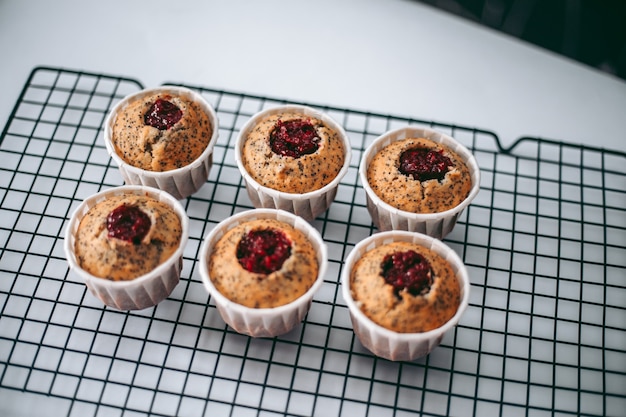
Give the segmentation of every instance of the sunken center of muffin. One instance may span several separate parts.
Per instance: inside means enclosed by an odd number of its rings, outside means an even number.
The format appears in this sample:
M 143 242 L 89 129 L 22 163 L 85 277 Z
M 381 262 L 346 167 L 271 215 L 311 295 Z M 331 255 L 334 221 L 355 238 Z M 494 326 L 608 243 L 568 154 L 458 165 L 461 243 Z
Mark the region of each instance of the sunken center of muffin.
M 153 104 L 145 114 L 144 119 L 145 124 L 156 128 L 160 130 L 165 130 L 169 129 L 181 119 L 183 115 L 183 111 L 173 103 L 165 99 L 159 98 Z
M 237 247 L 237 257 L 243 268 L 250 272 L 264 274 L 269 274 L 282 268 L 283 263 L 288 259 L 291 254 L 291 242 L 283 231 L 272 229 L 261 229 L 248 232 L 240 241 Z
M 437 150 L 422 148 L 415 148 L 404 151 L 400 156 L 400 164 L 399 171 L 405 175 L 410 176 L 419 181 L 424 181 L 432 179 L 442 180 L 447 172 L 449 167 L 453 165 L 450 159 L 443 154 L 443 150 Z
M 398 251 L 384 257 L 381 266 L 381 274 L 387 283 L 392 285 L 396 294 L 405 289 L 414 296 L 428 293 L 433 282 L 432 272 L 430 264 L 422 255 L 412 250 L 406 251 Z
M 314 153 L 319 147 L 320 138 L 318 135 L 314 125 L 309 120 L 299 119 L 286 121 L 278 120 L 270 134 L 270 147 L 274 153 L 295 158 L 299 158 L 305 155 Z
M 150 217 L 138 207 L 130 205 L 123 204 L 110 212 L 107 217 L 107 223 L 108 237 L 118 239 L 136 244 L 140 243 L 149 231 L 152 224 Z

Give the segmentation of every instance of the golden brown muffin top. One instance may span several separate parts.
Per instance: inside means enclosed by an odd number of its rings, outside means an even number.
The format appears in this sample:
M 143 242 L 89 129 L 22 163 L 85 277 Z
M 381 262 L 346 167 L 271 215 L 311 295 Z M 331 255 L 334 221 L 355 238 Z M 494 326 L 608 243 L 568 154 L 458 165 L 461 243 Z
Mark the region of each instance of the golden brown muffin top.
M 404 333 L 424 332 L 440 327 L 454 316 L 460 303 L 460 286 L 457 278 L 449 263 L 434 251 L 417 244 L 399 241 L 377 247 L 365 253 L 353 266 L 350 277 L 350 287 L 353 298 L 364 314 L 377 324 L 394 331 Z M 425 286 L 415 286 L 411 288 L 395 286 L 387 281 L 385 277 L 389 260 L 388 256 L 412 251 L 420 255 L 427 261 L 428 281 Z
M 183 96 L 177 96 L 166 93 L 160 93 L 137 99 L 131 102 L 117 114 L 112 129 L 112 142 L 116 153 L 127 163 L 141 169 L 158 172 L 167 171 L 187 166 L 198 158 L 208 146 L 213 133 L 213 128 L 208 116 L 198 103 Z
M 446 146 L 426 138 L 408 138 L 391 143 L 376 153 L 367 167 L 367 180 L 374 193 L 386 203 L 400 210 L 415 213 L 433 213 L 445 211 L 458 205 L 468 196 L 472 186 L 471 176 L 467 166 L 460 157 Z M 402 173 L 403 162 L 409 165 L 419 165 L 418 169 L 433 161 L 437 166 L 432 170 L 441 172 L 428 173 L 424 175 Z M 408 155 L 411 151 L 421 154 L 419 162 L 403 161 L 403 155 Z
M 315 249 L 304 233 L 284 222 L 272 219 L 258 219 L 239 224 L 230 230 L 217 241 L 209 257 L 208 266 L 210 278 L 218 291 L 228 299 L 244 306 L 255 308 L 268 308 L 277 307 L 293 301 L 308 291 L 317 279 L 319 268 Z M 252 263 L 247 256 L 243 261 L 245 241 L 254 232 L 265 232 L 283 234 L 277 239 L 284 243 L 285 237 L 289 247 L 289 254 L 282 257 L 281 261 L 271 260 L 267 262 L 283 263 L 278 270 L 260 272 L 252 272 L 241 264 Z M 265 247 L 262 251 L 271 256 L 275 250 Z
M 75 252 L 78 263 L 83 269 L 95 276 L 117 281 L 134 279 L 149 272 L 167 260 L 179 247 L 182 234 L 181 220 L 171 207 L 149 196 L 129 194 L 109 197 L 90 208 L 80 222 L 76 233 Z
M 346 152 L 340 133 L 332 129 L 321 120 L 304 114 L 289 112 L 269 116 L 264 119 L 251 130 L 245 139 L 242 151 L 242 162 L 246 170 L 254 180 L 263 186 L 287 193 L 307 193 L 321 188 L 333 181 L 343 167 Z M 278 131 L 287 134 L 292 125 L 308 126 L 302 129 L 313 129 L 317 148 L 311 153 L 307 153 L 297 157 L 277 153 L 272 147 L 272 135 L 276 136 Z

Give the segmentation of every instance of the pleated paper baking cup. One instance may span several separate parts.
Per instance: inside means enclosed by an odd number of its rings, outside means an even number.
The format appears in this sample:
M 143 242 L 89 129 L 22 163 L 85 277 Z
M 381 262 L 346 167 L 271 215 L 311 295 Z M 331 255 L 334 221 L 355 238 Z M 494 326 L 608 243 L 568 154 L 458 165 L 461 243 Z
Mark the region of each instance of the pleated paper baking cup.
M 256 209 L 239 213 L 228 218 L 216 225 L 206 237 L 201 248 L 200 269 L 202 280 L 206 289 L 215 303 L 218 311 L 224 322 L 239 333 L 255 337 L 272 337 L 285 334 L 301 323 L 310 309 L 314 295 L 322 284 L 327 266 L 328 258 L 326 245 L 318 231 L 302 218 L 286 211 L 273 209 Z M 274 219 L 289 224 L 304 233 L 313 246 L 317 256 L 318 268 L 318 275 L 314 283 L 308 291 L 298 298 L 287 304 L 272 308 L 254 308 L 245 306 L 232 301 L 219 292 L 213 283 L 209 273 L 208 262 L 214 247 L 221 237 L 231 229 L 241 224 L 258 219 Z
M 235 147 L 235 156 L 237 164 L 245 183 L 247 192 L 254 207 L 259 208 L 271 208 L 283 210 L 293 213 L 307 220 L 311 221 L 328 209 L 336 197 L 339 184 L 348 171 L 351 158 L 351 149 L 349 140 L 343 128 L 328 115 L 307 106 L 295 105 L 283 105 L 261 111 L 252 116 L 240 130 Z M 261 122 L 267 117 L 282 113 L 298 113 L 321 120 L 331 129 L 337 132 L 339 137 L 342 141 L 345 153 L 343 165 L 334 179 L 329 183 L 317 190 L 304 193 L 290 193 L 276 190 L 261 184 L 250 175 L 243 163 L 243 147 L 249 133 Z
M 219 134 L 219 125 L 217 116 L 211 105 L 199 94 L 185 87 L 165 86 L 143 90 L 127 96 L 119 102 L 115 106 L 109 114 L 105 123 L 104 132 L 104 140 L 107 151 L 118 167 L 125 183 L 129 185 L 142 185 L 160 189 L 169 193 L 177 199 L 183 199 L 197 192 L 207 181 L 213 162 L 213 150 Z M 171 170 L 159 172 L 142 169 L 127 163 L 116 151 L 112 140 L 113 127 L 117 117 L 130 103 L 157 94 L 168 94 L 174 96 L 184 97 L 198 104 L 208 117 L 212 128 L 212 135 L 207 146 L 199 157 L 189 164 L 183 167 Z
M 179 282 L 183 261 L 183 254 L 188 238 L 188 217 L 182 205 L 168 193 L 154 188 L 142 186 L 122 186 L 102 191 L 84 200 L 75 210 L 68 224 L 65 234 L 64 248 L 69 266 L 74 271 L 83 279 L 90 292 L 107 306 L 121 310 L 139 310 L 154 306 L 169 296 Z M 93 206 L 102 201 L 117 195 L 145 195 L 155 199 L 171 207 L 180 218 L 182 231 L 179 247 L 167 260 L 148 273 L 127 281 L 115 281 L 94 276 L 81 267 L 75 255 L 75 242 L 81 220 Z
M 389 231 L 377 233 L 365 239 L 357 244 L 350 253 L 344 265 L 341 277 L 342 295 L 348 307 L 350 316 L 354 331 L 362 345 L 377 356 L 393 361 L 410 361 L 429 354 L 440 344 L 445 334 L 457 325 L 469 303 L 470 283 L 466 267 L 456 253 L 449 247 L 439 240 L 423 234 L 403 231 Z M 460 284 L 461 296 L 460 304 L 454 316 L 440 327 L 429 331 L 418 333 L 401 333 L 390 330 L 376 323 L 366 316 L 360 308 L 358 301 L 353 298 L 351 290 L 350 276 L 355 263 L 367 252 L 375 248 L 397 241 L 402 241 L 414 243 L 432 250 L 449 262 Z
M 397 230 L 402 230 L 421 233 L 441 239 L 451 232 L 455 226 L 458 218 L 479 192 L 480 184 L 480 171 L 476 159 L 468 149 L 450 136 L 429 128 L 407 126 L 386 133 L 378 137 L 366 150 L 362 157 L 359 168 L 359 175 L 361 183 L 366 192 L 366 205 L 374 224 L 380 231 Z M 444 145 L 457 154 L 469 169 L 472 185 L 471 189 L 467 197 L 458 205 L 448 210 L 434 213 L 414 213 L 398 209 L 385 202 L 374 192 L 367 179 L 367 170 L 370 163 L 377 153 L 391 143 L 408 138 L 425 138 Z

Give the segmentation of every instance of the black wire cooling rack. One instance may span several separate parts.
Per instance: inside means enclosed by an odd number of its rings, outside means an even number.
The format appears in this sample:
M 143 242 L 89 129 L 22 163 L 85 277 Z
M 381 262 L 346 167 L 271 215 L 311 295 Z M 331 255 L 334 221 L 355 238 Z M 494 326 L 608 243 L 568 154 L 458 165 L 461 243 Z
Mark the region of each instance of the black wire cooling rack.
M 558 415 L 619 415 L 626 410 L 626 153 L 524 137 L 510 149 L 501 149 L 497 137 L 489 131 L 305 103 L 326 112 L 346 128 L 354 150 L 350 168 L 329 211 L 313 222 L 329 246 L 330 264 L 325 280 L 305 321 L 291 333 L 274 339 L 252 339 L 227 329 L 201 283 L 197 262 L 202 239 L 217 222 L 235 213 L 252 208 L 234 160 L 234 140 L 239 129 L 252 114 L 281 100 L 192 86 L 216 108 L 221 126 L 210 178 L 198 193 L 184 201 L 191 225 L 181 281 L 171 296 L 156 307 L 134 313 L 105 308 L 68 269 L 63 252 L 63 230 L 72 211 L 86 196 L 123 182 L 102 141 L 104 117 L 117 101 L 143 86 L 131 79 L 40 66 L 32 72 L 2 134 L 0 152 L 0 409 L 16 410 L 33 400 L 42 406 L 32 414 L 45 415 L 50 401 L 54 401 L 54 415 L 83 416 L 183 415 L 188 416 L 321 416 L 496 415 L 519 416 Z M 412 362 L 397 363 L 375 358 L 355 339 L 340 289 L 342 262 L 356 243 L 375 232 L 366 209 L 364 192 L 358 181 L 358 163 L 365 147 L 382 132 L 410 123 L 434 127 L 455 137 L 473 151 L 482 171 L 481 191 L 446 241 L 466 262 L 472 285 L 470 305 L 460 323 L 429 356 Z

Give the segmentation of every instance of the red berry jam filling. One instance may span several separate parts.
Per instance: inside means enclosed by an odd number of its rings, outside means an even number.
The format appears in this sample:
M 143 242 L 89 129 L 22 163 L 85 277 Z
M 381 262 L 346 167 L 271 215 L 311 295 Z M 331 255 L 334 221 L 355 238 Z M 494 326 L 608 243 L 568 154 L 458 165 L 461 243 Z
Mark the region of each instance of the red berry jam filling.
M 404 151 L 400 157 L 400 172 L 406 175 L 411 175 L 415 180 L 424 181 L 433 179 L 442 180 L 452 163 L 449 158 L 443 155 L 443 150 L 431 150 L 423 148 L 417 148 Z
M 247 270 L 254 273 L 269 274 L 280 269 L 285 261 L 291 254 L 291 242 L 282 231 L 270 229 L 264 230 L 255 230 L 251 231 L 241 239 L 237 247 L 237 257 L 241 265 Z
M 411 295 L 421 295 L 425 294 L 429 291 L 433 281 L 431 269 L 429 262 L 420 254 L 412 250 L 404 252 L 399 251 L 388 255 L 384 258 L 381 265 L 382 271 L 382 275 L 387 283 L 393 286 L 396 294 L 405 288 Z
M 270 134 L 270 146 L 273 152 L 280 155 L 298 158 L 304 155 L 313 153 L 318 149 L 320 139 L 313 124 L 308 120 L 297 119 L 284 122 L 280 120 L 276 123 Z
M 160 98 L 157 99 L 144 116 L 144 122 L 145 124 L 156 128 L 160 130 L 165 130 L 169 129 L 183 117 L 183 111 L 171 102 Z
M 123 204 L 110 212 L 107 218 L 107 223 L 108 237 L 115 238 L 136 244 L 139 244 L 149 231 L 151 226 L 151 221 L 148 215 L 137 207 Z

